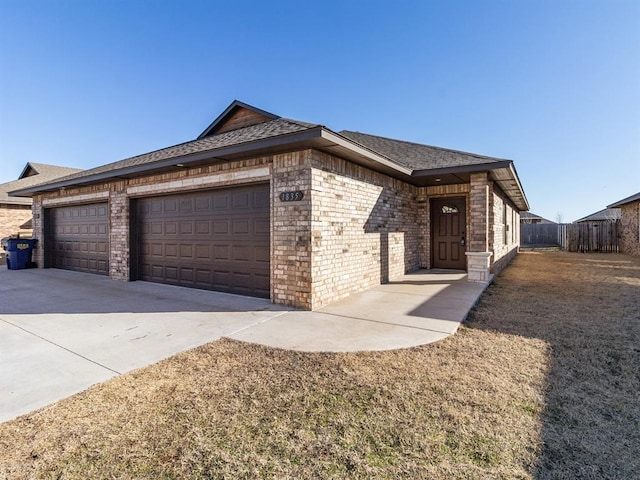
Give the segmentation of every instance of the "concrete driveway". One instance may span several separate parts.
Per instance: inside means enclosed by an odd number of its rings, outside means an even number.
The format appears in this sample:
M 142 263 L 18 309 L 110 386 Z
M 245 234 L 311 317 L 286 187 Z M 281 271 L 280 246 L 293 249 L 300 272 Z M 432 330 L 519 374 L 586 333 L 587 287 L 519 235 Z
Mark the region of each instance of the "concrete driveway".
M 439 340 L 455 332 L 484 289 L 484 285 L 468 283 L 464 273 L 419 273 L 406 275 L 401 281 L 380 286 L 314 312 L 297 311 L 271 304 L 268 300 L 143 282 L 120 282 L 96 275 L 52 269 L 37 269 L 10 271 L 0 265 L 0 423 L 75 393 L 120 374 L 151 364 L 185 350 L 216 340 L 223 336 L 275 347 L 307 351 L 338 351 L 383 350 L 409 347 Z

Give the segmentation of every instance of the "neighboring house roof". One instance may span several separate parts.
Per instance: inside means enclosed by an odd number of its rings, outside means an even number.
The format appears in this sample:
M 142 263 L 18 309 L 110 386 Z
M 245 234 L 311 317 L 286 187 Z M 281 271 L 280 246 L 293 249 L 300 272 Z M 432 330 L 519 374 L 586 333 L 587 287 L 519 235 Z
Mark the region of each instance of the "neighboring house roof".
M 617 220 L 621 218 L 621 213 L 619 208 L 607 208 L 586 216 L 574 222 L 575 223 L 579 223 L 595 221 L 613 221 Z
M 557 223 L 552 221 L 531 212 L 521 212 L 520 214 L 520 218 L 521 222 L 525 222 L 529 221 L 530 222 L 535 220 L 537 223 L 541 223 L 552 224 Z
M 640 202 L 640 192 L 639 192 L 608 206 L 607 208 L 611 208 L 620 207 L 627 204 L 635 202 Z
M 81 171 L 80 169 L 30 162 L 28 162 L 17 180 L 12 181 L 0 184 L 0 204 L 23 205 L 31 205 L 31 199 L 18 197 L 9 196 L 7 192 L 27 188 Z
M 54 181 L 15 190 L 14 195 L 30 196 L 35 193 L 54 190 L 71 186 L 101 182 L 117 177 L 131 177 L 171 170 L 176 168 L 231 161 L 249 156 L 259 156 L 292 151 L 297 149 L 312 148 L 336 155 L 418 186 L 458 183 L 467 180 L 471 172 L 490 171 L 493 179 L 513 201 L 520 210 L 528 210 L 528 204 L 512 161 L 500 159 L 347 131 L 336 133 L 322 125 L 283 118 L 235 100 L 196 140 L 169 147 L 63 177 Z

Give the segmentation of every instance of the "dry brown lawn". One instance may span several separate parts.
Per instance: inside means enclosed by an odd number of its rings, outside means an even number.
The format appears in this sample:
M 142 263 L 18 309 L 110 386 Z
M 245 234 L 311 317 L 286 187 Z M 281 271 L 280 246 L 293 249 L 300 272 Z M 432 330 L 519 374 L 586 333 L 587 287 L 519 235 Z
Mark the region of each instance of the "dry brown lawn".
M 0 478 L 92 479 L 341 478 L 515 479 L 520 478 L 638 478 L 640 470 L 640 259 L 621 255 L 591 255 L 523 252 L 494 282 L 458 334 L 433 345 L 388 352 L 345 354 L 295 353 L 227 340 L 214 342 L 105 383 L 33 413 L 0 425 Z

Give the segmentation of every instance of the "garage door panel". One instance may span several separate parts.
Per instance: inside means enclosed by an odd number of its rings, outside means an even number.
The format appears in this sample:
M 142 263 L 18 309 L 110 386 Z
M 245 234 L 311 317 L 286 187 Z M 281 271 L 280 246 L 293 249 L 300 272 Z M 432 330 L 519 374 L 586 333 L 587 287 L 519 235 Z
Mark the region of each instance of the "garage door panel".
M 106 275 L 108 274 L 108 209 L 106 204 L 93 204 L 91 205 L 83 205 L 59 207 L 48 210 L 47 218 L 49 223 L 47 228 L 48 236 L 47 265 L 54 268 L 59 268 Z
M 264 297 L 269 297 L 269 248 L 270 236 L 269 213 L 269 185 L 254 185 L 163 197 L 139 199 L 136 206 L 139 241 L 138 277 L 143 280 Z
M 232 225 L 232 234 L 235 238 L 240 235 L 247 235 L 251 232 L 249 226 L 250 220 L 248 219 L 234 219 Z
M 199 220 L 195 222 L 195 233 L 198 235 L 209 235 L 211 232 L 210 226 L 210 222 L 206 220 Z

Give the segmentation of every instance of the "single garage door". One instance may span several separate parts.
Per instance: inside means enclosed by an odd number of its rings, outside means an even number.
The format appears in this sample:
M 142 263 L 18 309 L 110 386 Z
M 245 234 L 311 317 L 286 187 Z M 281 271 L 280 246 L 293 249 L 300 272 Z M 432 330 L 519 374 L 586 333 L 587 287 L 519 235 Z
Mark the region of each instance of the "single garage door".
M 97 204 L 81 205 L 53 208 L 47 211 L 48 227 L 48 257 L 47 266 L 57 268 L 98 274 L 108 275 L 109 246 L 108 229 L 108 207 L 106 202 Z
M 132 244 L 138 244 L 137 259 L 137 278 L 147 281 L 268 298 L 269 294 L 270 256 L 269 185 L 255 185 L 140 199 L 135 203 L 136 225 Z

